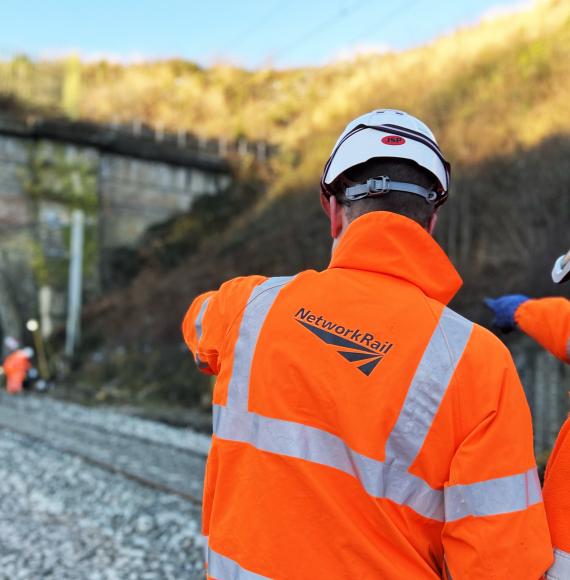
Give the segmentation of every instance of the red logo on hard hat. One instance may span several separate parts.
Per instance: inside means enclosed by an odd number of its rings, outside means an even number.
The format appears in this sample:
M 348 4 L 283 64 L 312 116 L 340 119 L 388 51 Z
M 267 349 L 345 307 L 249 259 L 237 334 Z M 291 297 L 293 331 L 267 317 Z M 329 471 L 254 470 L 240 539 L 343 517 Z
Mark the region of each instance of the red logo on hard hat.
M 381 141 L 385 144 L 388 145 L 402 145 L 406 143 L 406 141 L 404 137 L 393 135 L 388 135 L 384 137 L 383 137 Z

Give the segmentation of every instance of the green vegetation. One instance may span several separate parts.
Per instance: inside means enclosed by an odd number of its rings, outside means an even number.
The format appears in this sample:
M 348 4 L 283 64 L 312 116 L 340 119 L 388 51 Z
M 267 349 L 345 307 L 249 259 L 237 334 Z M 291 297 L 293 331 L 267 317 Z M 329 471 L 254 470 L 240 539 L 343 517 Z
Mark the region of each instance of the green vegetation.
M 66 155 L 65 147 L 42 143 L 33 146 L 29 167 L 22 171 L 22 177 L 24 188 L 36 203 L 47 202 L 58 203 L 72 209 L 81 209 L 88 214 L 94 214 L 98 206 L 95 167 L 89 160 L 80 157 L 70 158 Z
M 52 208 L 58 208 L 58 218 L 66 223 L 62 227 L 58 224 L 54 227 L 44 223 L 43 228 L 38 231 L 38 238 L 33 241 L 33 271 L 38 284 L 52 286 L 58 288 L 65 288 L 68 275 L 68 262 L 66 250 L 69 246 L 70 235 L 69 216 L 72 209 L 80 209 L 84 211 L 88 219 L 85 231 L 84 256 L 84 277 L 92 279 L 97 267 L 98 251 L 97 227 L 93 219 L 96 213 L 98 205 L 95 167 L 87 158 L 79 157 L 69 158 L 64 147 L 40 142 L 32 145 L 29 164 L 21 169 L 20 174 L 23 189 L 31 198 L 36 216 Z

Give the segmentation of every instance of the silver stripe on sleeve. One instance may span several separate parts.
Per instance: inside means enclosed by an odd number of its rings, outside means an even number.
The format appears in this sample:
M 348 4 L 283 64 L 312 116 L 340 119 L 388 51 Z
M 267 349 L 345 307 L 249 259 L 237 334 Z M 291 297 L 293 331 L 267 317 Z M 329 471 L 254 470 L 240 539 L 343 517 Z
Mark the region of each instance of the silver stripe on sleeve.
M 207 547 L 208 555 L 207 559 L 208 567 L 208 576 L 220 580 L 267 580 L 267 577 L 252 572 L 243 568 L 236 562 L 227 557 L 220 554 Z
M 469 516 L 487 516 L 505 514 L 523 510 L 542 501 L 540 484 L 536 468 L 532 468 L 526 472 L 510 476 L 469 484 L 464 484 L 449 486 L 444 489 L 445 505 L 445 520 L 449 522 Z
M 294 277 L 274 277 L 267 280 L 253 289 L 245 309 L 241 323 L 235 347 L 232 373 L 228 387 L 228 407 L 245 411 L 248 407 L 249 385 L 251 367 L 259 335 L 266 317 L 282 287 Z
M 465 319 L 448 308 L 445 308 L 423 355 L 410 386 L 398 419 L 386 443 L 386 463 L 396 463 L 407 468 L 411 465 L 421 449 L 471 334 L 473 323 Z
M 210 300 L 209 296 L 203 303 L 200 309 L 197 317 L 195 323 L 195 327 L 197 339 L 197 343 L 199 342 L 202 334 L 202 323 L 204 315 Z
M 200 360 L 198 353 L 199 347 L 199 342 L 201 338 L 202 334 L 202 324 L 204 315 L 210 300 L 210 296 L 206 299 L 205 299 L 200 309 L 197 317 L 195 321 L 196 341 L 196 346 L 195 361 L 197 365 L 200 370 L 204 370 L 208 368 L 208 364 Z
M 553 564 L 546 574 L 547 580 L 566 580 L 570 579 L 570 554 L 560 549 L 556 548 L 554 550 L 554 562 Z

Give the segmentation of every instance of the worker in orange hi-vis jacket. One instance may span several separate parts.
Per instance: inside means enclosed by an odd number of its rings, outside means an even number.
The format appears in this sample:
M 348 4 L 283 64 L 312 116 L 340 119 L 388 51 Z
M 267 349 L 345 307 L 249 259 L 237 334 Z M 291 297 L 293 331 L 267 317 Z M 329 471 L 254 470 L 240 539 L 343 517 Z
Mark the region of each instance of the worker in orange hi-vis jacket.
M 534 457 L 530 411 L 509 351 L 495 336 L 446 307 L 463 282 L 432 234 L 438 209 L 448 196 L 449 168 L 428 126 L 402 111 L 376 110 L 349 123 L 332 151 L 321 180 L 321 201 L 330 221 L 333 240 L 333 258 L 325 271 L 308 270 L 291 277 L 249 276 L 232 280 L 194 300 L 183 321 L 183 335 L 202 372 L 217 375 L 213 396 L 213 439 L 207 465 L 203 503 L 203 532 L 206 537 L 209 579 L 437 579 L 539 579 L 553 562 L 552 550 Z
M 510 295 L 486 302 L 494 311 L 496 324 L 505 331 L 517 327 L 530 336 L 555 356 L 566 363 L 570 363 L 570 300 L 559 297 L 536 299 L 530 299 L 522 295 Z M 567 419 L 560 432 L 547 466 L 544 487 L 544 498 L 554 549 L 555 562 L 546 577 L 552 580 L 570 579 L 570 419 Z M 559 258 L 555 265 L 552 276 L 554 281 L 559 283 L 570 280 L 570 251 L 566 256 Z
M 33 350 L 28 347 L 16 350 L 7 356 L 3 364 L 4 373 L 6 374 L 7 384 L 6 388 L 8 393 L 13 394 L 21 393 L 23 387 L 23 383 L 31 366 L 30 360 L 33 355 Z

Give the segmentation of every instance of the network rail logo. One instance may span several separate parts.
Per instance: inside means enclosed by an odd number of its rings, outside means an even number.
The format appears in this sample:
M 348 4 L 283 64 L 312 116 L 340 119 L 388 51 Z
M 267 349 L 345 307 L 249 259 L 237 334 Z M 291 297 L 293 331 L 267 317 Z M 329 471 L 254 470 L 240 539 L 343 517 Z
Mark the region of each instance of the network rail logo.
M 335 347 L 340 347 L 337 351 L 341 356 L 368 377 L 379 363 L 394 346 L 391 342 L 378 340 L 372 333 L 361 331 L 359 328 L 355 329 L 327 320 L 322 316 L 313 314 L 310 309 L 300 308 L 294 316 L 296 321 L 324 342 Z

